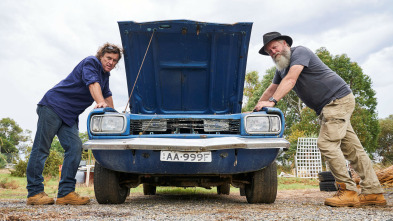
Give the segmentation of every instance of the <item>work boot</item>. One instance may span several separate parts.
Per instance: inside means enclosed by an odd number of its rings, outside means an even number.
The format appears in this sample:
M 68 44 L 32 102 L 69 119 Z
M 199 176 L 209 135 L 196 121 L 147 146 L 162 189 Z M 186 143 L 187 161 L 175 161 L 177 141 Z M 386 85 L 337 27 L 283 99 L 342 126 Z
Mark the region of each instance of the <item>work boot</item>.
M 72 192 L 61 198 L 57 198 L 56 203 L 56 205 L 64 205 L 68 204 L 73 205 L 84 205 L 89 203 L 90 201 L 91 200 L 87 197 L 83 197 L 79 196 L 80 195 L 75 192 Z
M 348 190 L 346 189 L 346 185 L 343 183 L 338 183 L 337 181 L 336 185 L 337 183 L 338 192 L 331 198 L 329 198 L 325 199 L 325 205 L 337 207 L 343 207 L 350 206 L 348 207 L 355 206 L 359 206 L 360 204 L 359 198 L 357 192 L 355 191 Z
M 360 205 L 385 205 L 387 204 L 385 199 L 382 193 L 378 194 L 361 194 L 359 195 Z
M 29 205 L 47 205 L 54 204 L 54 199 L 49 197 L 48 196 L 45 192 L 41 192 L 31 197 L 28 197 L 27 200 L 26 204 Z

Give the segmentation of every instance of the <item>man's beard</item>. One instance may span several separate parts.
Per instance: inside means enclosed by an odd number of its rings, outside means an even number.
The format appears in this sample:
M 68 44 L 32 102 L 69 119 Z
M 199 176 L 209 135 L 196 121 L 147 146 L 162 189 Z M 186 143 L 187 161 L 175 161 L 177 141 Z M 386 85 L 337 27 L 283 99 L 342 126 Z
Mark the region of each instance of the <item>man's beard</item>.
M 291 53 L 290 49 L 284 47 L 280 54 L 280 56 L 277 55 L 275 58 L 272 58 L 275 64 L 276 64 L 276 69 L 277 67 L 278 71 L 281 71 L 288 67 L 290 63 Z

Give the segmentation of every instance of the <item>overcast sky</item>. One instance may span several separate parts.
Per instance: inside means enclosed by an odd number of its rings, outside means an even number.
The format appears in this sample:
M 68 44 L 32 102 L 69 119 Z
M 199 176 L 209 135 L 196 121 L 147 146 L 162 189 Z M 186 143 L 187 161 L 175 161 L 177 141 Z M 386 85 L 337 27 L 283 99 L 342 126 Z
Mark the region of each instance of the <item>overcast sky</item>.
M 247 71 L 257 71 L 262 74 L 274 64 L 269 57 L 259 55 L 258 51 L 262 46 L 262 35 L 267 32 L 278 31 L 293 38 L 293 46 L 302 45 L 314 50 L 325 46 L 333 55 L 346 54 L 363 68 L 363 72 L 371 77 L 378 101 L 377 109 L 379 118 L 387 118 L 393 111 L 393 0 L 320 0 L 282 0 L 278 1 L 260 0 L 176 0 L 172 1 L 166 0 L 123 0 L 100 1 L 94 0 L 73 0 L 61 1 L 45 0 L 41 1 L 19 0 L 1 0 L 0 7 L 0 82 L 0 92 L 2 96 L 0 110 L 0 118 L 11 117 L 24 129 L 29 129 L 35 133 L 37 120 L 36 105 L 47 91 L 68 75 L 79 61 L 87 56 L 95 54 L 99 46 L 106 42 L 121 45 L 121 41 L 117 21 L 132 21 L 141 22 L 162 20 L 185 19 L 198 21 L 224 23 L 253 22 L 248 58 Z M 127 102 L 127 89 L 123 59 L 116 69 L 111 72 L 110 86 L 113 93 L 115 108 L 122 112 Z M 86 119 L 91 107 L 80 116 L 80 132 L 86 131 Z

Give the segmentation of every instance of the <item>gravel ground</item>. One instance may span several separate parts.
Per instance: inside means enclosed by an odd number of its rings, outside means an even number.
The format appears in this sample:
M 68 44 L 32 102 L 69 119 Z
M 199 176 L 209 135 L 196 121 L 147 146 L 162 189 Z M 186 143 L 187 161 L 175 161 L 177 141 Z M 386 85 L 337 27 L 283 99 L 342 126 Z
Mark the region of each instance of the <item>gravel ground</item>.
M 328 207 L 323 205 L 324 199 L 333 195 L 333 192 L 321 192 L 316 189 L 307 190 L 287 190 L 279 191 L 275 204 L 247 204 L 245 197 L 239 196 L 238 192 L 232 193 L 226 196 L 212 194 L 166 195 L 145 196 L 140 193 L 134 193 L 128 197 L 124 204 L 116 205 L 99 205 L 95 199 L 88 205 L 82 206 L 60 206 L 56 205 L 36 206 L 26 206 L 26 200 L 0 200 L 0 220 L 393 220 L 393 190 L 387 190 L 385 197 L 388 202 L 388 206 L 378 207 L 370 206 L 355 208 L 338 208 Z

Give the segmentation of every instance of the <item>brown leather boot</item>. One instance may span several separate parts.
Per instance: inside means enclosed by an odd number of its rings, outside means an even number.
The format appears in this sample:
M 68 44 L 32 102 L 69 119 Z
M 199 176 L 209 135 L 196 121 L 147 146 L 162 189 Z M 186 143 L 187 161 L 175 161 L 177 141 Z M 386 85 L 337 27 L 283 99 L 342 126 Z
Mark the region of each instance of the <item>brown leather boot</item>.
M 360 204 L 363 205 L 385 205 L 387 204 L 385 199 L 382 193 L 378 194 L 360 194 L 359 196 Z
M 331 198 L 329 198 L 325 199 L 325 205 L 337 207 L 343 207 L 350 206 L 348 207 L 355 206 L 353 207 L 358 206 L 360 205 L 360 201 L 358 195 L 356 191 L 351 191 L 346 189 L 346 185 L 343 183 L 338 183 L 337 181 L 336 185 L 337 183 L 338 192 Z
M 26 204 L 29 205 L 47 205 L 54 204 L 54 199 L 49 197 L 48 196 L 45 192 L 41 192 L 31 197 L 28 197 Z
M 73 205 L 84 205 L 89 203 L 90 201 L 91 200 L 87 197 L 83 197 L 79 196 L 80 195 L 75 192 L 72 192 L 61 198 L 57 198 L 56 203 L 56 205 L 64 205 L 68 204 Z

